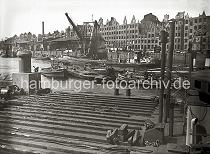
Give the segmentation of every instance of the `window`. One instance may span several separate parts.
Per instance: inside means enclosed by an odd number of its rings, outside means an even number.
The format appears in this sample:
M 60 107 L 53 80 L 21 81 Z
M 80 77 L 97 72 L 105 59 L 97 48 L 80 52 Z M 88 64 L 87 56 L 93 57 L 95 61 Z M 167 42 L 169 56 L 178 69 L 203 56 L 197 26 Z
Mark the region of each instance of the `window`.
M 187 49 L 187 45 L 186 44 L 184 48 Z
M 206 22 L 206 18 L 203 18 L 203 21 Z
M 188 30 L 188 26 L 185 26 L 185 30 Z
M 194 29 L 197 30 L 197 26 L 194 26 Z
M 190 29 L 190 33 L 192 33 L 192 29 Z
M 188 20 L 186 20 L 185 23 L 188 24 Z
M 190 22 L 190 26 L 193 26 L 193 22 L 191 20 Z
M 197 23 L 197 19 L 194 19 L 194 23 Z
M 199 22 L 202 22 L 202 18 L 199 18 Z
M 185 37 L 187 37 L 187 33 L 185 33 Z

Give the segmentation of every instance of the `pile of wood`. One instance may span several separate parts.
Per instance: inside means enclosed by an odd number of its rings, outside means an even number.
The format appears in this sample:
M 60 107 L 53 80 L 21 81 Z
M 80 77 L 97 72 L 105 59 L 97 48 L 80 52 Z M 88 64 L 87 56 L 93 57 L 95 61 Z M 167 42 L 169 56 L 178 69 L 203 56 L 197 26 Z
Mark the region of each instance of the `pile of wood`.
M 116 145 L 127 143 L 130 145 L 135 146 L 142 145 L 143 142 L 141 132 L 140 134 L 140 130 L 130 130 L 129 131 L 128 126 L 127 124 L 123 124 L 119 129 L 117 128 L 113 130 L 108 130 L 107 133 L 106 138 L 108 143 L 113 144 L 118 144 Z

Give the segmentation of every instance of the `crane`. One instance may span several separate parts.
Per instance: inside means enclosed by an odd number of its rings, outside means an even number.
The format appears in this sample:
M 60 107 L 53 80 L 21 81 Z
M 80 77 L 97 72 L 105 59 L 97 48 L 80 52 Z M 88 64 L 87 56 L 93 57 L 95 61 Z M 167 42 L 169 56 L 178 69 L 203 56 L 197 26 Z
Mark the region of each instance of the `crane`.
M 96 20 L 92 22 L 83 22 L 83 24 L 88 24 L 93 23 L 93 28 L 92 33 L 90 37 L 88 37 L 80 32 L 78 28 L 74 23 L 70 17 L 69 17 L 68 13 L 65 13 L 66 16 L 69 22 L 72 26 L 80 40 L 83 51 L 83 54 L 87 54 L 88 57 L 96 59 L 97 58 L 104 57 L 105 54 L 106 56 L 105 49 L 105 41 L 102 36 L 103 35 L 99 35 L 99 25 Z
M 68 20 L 72 26 L 80 40 L 83 41 L 84 39 L 82 35 L 79 31 L 77 27 L 69 16 L 68 13 L 65 13 L 66 16 Z

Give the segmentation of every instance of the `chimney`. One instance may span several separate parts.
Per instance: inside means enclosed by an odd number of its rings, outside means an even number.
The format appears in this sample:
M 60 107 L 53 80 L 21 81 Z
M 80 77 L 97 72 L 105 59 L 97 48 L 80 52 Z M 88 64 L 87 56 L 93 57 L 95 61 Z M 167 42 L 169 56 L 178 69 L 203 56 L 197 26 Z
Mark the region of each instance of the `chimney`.
M 42 35 L 44 35 L 44 22 L 42 22 Z

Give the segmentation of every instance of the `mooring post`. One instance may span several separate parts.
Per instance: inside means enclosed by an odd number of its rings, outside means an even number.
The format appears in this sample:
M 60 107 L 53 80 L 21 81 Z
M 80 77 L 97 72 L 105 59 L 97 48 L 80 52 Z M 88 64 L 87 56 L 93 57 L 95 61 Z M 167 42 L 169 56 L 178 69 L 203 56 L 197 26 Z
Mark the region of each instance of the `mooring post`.
M 31 59 L 32 55 L 31 51 L 19 51 L 18 50 L 17 55 L 20 59 L 19 64 L 19 72 L 24 73 L 31 73 Z
M 173 60 L 174 44 L 174 40 L 175 26 L 175 22 L 174 20 L 170 22 L 170 26 L 169 41 L 170 44 L 169 45 L 168 62 L 167 63 L 167 79 L 169 83 L 167 88 L 166 99 L 166 104 L 165 109 L 166 115 L 164 117 L 164 121 L 167 121 L 167 115 L 169 115 L 169 136 L 173 136 L 173 128 L 174 114 L 173 109 L 174 111 L 174 105 L 172 100 L 171 99 L 171 86 L 172 70 Z
M 159 107 L 159 123 L 162 123 L 163 115 L 163 109 L 164 93 L 164 85 L 162 83 L 164 82 L 165 68 L 165 59 L 166 61 L 165 54 L 166 50 L 167 36 L 167 32 L 163 30 L 162 30 L 160 34 L 161 39 L 160 37 L 160 39 L 162 44 L 161 59 L 161 87 L 160 92 Z
M 114 95 L 118 96 L 119 94 L 118 79 L 116 79 L 115 82 Z

